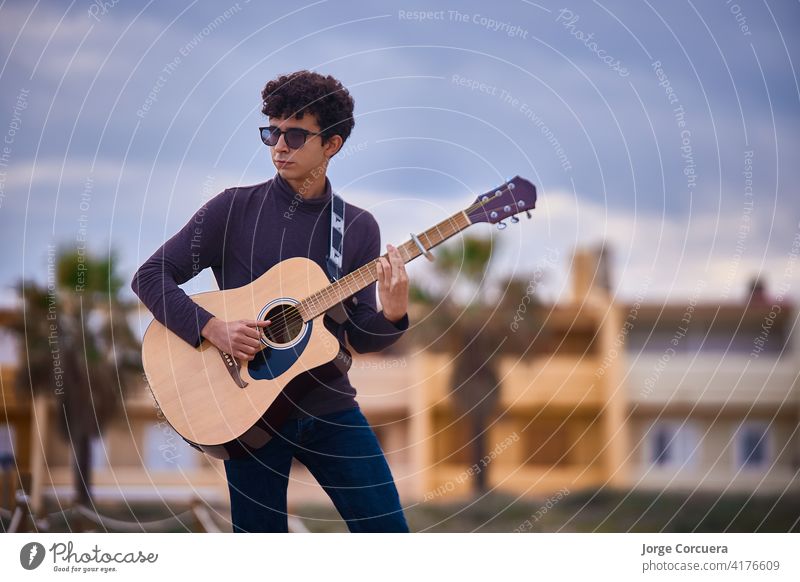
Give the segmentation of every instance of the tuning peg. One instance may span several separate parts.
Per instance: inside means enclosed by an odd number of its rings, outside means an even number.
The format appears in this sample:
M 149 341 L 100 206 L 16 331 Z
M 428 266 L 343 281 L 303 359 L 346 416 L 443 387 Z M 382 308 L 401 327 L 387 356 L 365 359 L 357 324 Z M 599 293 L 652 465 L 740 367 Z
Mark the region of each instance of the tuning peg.
M 504 230 L 506 227 L 507 229 L 507 224 L 501 221 L 497 224 L 498 231 L 499 230 Z
M 529 210 L 526 210 L 526 214 L 528 219 L 531 219 L 532 217 L 532 216 Z
M 518 223 L 519 221 L 518 217 L 516 216 L 512 216 L 510 219 L 512 223 Z

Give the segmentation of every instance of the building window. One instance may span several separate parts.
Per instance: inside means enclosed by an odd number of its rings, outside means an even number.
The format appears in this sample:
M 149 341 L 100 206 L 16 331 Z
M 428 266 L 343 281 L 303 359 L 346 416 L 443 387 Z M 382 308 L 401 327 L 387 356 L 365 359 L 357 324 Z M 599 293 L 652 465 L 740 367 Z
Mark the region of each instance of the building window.
M 735 439 L 735 444 L 736 464 L 737 468 L 766 468 L 770 462 L 770 437 L 768 424 L 764 422 L 756 422 L 748 421 L 739 426 L 736 432 Z
M 0 331 L 0 367 L 7 366 L 5 367 L 11 368 L 15 367 L 17 363 L 19 351 L 19 341 L 7 328 L 2 328 Z
M 92 438 L 91 447 L 91 470 L 105 470 L 108 466 L 109 452 L 106 447 L 105 440 L 101 437 Z
M 188 471 L 197 468 L 200 454 L 187 443 L 170 427 L 164 423 L 151 423 L 145 427 L 143 452 L 145 468 L 152 471 Z
M 639 329 L 635 327 L 628 333 L 626 344 L 629 354 L 663 354 L 670 348 L 677 354 L 713 354 L 717 356 L 733 356 L 750 354 L 754 347 L 754 340 L 763 333 L 760 318 L 756 326 L 745 322 L 738 328 L 718 322 L 710 327 L 711 323 L 700 320 L 692 320 L 685 337 L 676 335 L 677 330 L 674 325 L 665 327 L 661 325 L 656 327 L 642 323 Z M 769 334 L 764 339 L 760 352 L 762 356 L 769 354 L 776 357 L 788 347 L 787 338 L 780 324 L 776 323 Z
M 695 425 L 688 422 L 676 421 L 659 421 L 651 429 L 648 434 L 648 459 L 649 463 L 658 467 L 695 467 L 700 441 L 699 431 Z

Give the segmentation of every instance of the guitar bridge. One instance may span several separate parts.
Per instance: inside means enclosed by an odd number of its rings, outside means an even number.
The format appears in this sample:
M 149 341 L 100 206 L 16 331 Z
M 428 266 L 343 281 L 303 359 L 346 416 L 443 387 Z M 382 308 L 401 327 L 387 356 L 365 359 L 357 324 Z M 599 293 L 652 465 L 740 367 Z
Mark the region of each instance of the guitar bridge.
M 242 380 L 240 373 L 240 365 L 237 360 L 227 353 L 220 350 L 218 350 L 229 373 L 238 387 L 244 388 L 249 384 Z

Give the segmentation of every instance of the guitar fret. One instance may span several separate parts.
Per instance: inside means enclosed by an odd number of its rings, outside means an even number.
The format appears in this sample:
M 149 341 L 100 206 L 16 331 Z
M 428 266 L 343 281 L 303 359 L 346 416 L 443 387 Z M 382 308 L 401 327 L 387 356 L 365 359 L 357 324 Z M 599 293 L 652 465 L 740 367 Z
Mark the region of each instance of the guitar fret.
M 427 242 L 427 248 L 429 251 L 431 247 L 432 249 L 434 245 L 431 243 L 430 238 L 427 232 L 427 231 L 422 235 L 426 238 Z

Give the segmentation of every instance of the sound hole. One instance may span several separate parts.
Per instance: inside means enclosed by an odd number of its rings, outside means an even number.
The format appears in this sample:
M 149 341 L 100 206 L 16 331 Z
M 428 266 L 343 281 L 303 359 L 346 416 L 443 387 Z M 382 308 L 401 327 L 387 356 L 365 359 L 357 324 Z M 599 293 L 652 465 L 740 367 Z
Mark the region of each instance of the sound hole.
M 301 333 L 303 325 L 302 317 L 296 307 L 292 305 L 283 304 L 275 306 L 265 314 L 264 320 L 271 320 L 272 323 L 264 329 L 265 336 L 273 343 L 280 344 L 285 344 L 291 342 Z

